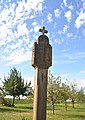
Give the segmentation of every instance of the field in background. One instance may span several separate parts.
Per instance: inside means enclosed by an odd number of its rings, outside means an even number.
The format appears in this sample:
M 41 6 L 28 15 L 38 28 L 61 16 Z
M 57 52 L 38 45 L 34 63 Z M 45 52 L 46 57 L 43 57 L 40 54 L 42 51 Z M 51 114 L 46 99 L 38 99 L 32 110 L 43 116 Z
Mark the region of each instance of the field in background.
M 15 103 L 15 107 L 7 107 L 0 105 L 0 120 L 32 120 L 33 111 L 33 107 L 31 106 L 33 106 L 33 102 L 30 100 L 16 100 Z M 55 113 L 53 116 L 51 108 L 51 104 L 49 104 L 51 103 L 47 104 L 47 120 L 85 120 L 85 104 L 81 104 L 78 108 L 78 105 L 76 104 L 74 109 L 73 109 L 71 104 L 68 104 L 68 110 L 66 111 L 64 107 L 64 104 L 55 104 Z

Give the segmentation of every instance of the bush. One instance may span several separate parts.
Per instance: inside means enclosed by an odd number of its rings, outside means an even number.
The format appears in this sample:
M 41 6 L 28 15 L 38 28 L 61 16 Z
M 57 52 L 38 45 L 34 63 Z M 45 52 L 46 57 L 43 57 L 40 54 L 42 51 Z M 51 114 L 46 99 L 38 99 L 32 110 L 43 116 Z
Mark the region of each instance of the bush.
M 8 100 L 7 98 L 7 100 L 1 97 L 0 99 L 0 103 L 3 105 L 10 107 L 12 107 L 13 106 L 11 100 Z

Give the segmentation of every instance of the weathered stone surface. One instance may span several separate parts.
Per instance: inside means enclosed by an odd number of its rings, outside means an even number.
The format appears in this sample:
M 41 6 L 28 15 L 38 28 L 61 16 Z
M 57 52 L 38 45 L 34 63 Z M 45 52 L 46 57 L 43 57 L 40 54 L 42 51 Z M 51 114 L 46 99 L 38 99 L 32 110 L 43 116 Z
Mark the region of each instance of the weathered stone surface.
M 34 107 L 33 116 L 33 120 L 46 120 L 46 106 L 47 92 L 47 83 L 48 69 L 42 69 L 36 68 L 35 71 L 34 86 L 34 105 L 33 109 Z
M 32 65 L 35 69 L 34 84 L 34 100 L 33 115 L 33 120 L 46 120 L 46 109 L 47 93 L 47 85 L 48 73 L 48 69 L 52 64 L 52 48 L 50 44 L 49 45 L 49 40 L 47 36 L 43 34 L 48 32 L 49 31 L 45 30 L 45 27 L 43 27 L 43 29 L 38 30 L 43 33 L 42 34 L 42 35 L 37 38 L 39 39 L 35 42 L 34 43 L 32 50 Z
M 43 35 L 39 36 L 39 37 L 37 41 L 38 42 L 35 42 L 33 47 L 32 50 L 32 65 L 33 67 L 37 67 L 42 69 L 46 69 L 50 67 L 52 64 L 52 48 L 50 44 L 49 45 L 49 40 L 47 36 Z

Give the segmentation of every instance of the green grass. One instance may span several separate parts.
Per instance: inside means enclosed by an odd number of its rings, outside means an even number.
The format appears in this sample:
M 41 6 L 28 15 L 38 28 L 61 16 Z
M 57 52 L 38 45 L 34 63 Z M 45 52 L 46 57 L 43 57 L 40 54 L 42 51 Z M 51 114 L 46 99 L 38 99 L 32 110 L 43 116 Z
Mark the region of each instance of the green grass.
M 8 107 L 0 105 L 0 120 L 32 120 L 33 113 L 33 109 L 32 105 L 33 107 L 33 102 L 30 101 L 32 100 L 16 100 L 15 103 L 15 107 Z M 51 108 L 51 104 L 49 104 L 51 103 L 47 104 L 47 120 L 85 120 L 85 104 L 80 104 L 82 105 L 78 107 L 78 105 L 76 104 L 74 109 L 73 109 L 71 104 L 68 104 L 68 110 L 66 111 L 64 107 L 64 104 L 55 104 L 55 113 L 53 116 Z
M 15 107 L 8 107 L 0 105 L 0 120 L 32 120 L 32 115 L 33 113 L 32 114 L 33 108 L 32 106 L 33 106 L 32 102 L 31 102 L 28 100 L 15 100 Z
M 55 107 L 56 111 L 55 109 L 55 113 L 56 114 L 52 115 L 52 110 L 48 109 L 50 110 L 47 110 L 47 120 L 85 120 L 85 104 L 82 104 L 79 108 L 77 104 L 76 103 L 74 110 L 71 105 L 70 103 L 68 106 L 68 110 L 66 111 L 64 107 L 64 104 L 59 104 L 61 105 L 56 105 Z

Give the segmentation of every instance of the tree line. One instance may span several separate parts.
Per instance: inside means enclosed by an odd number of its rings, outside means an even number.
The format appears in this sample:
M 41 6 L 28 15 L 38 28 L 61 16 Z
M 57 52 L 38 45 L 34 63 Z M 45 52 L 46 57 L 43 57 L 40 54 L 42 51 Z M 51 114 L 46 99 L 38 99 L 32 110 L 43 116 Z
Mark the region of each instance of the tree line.
M 67 103 L 68 101 L 72 102 L 72 105 L 73 109 L 76 101 L 78 104 L 79 107 L 79 104 L 85 102 L 85 93 L 84 88 L 81 87 L 80 89 L 77 88 L 77 84 L 75 82 L 71 83 L 69 82 L 70 84 L 65 83 L 65 82 L 63 83 L 60 76 L 56 77 L 51 73 L 51 71 L 49 72 L 48 81 L 47 96 L 48 100 L 51 101 L 52 105 L 53 113 L 54 115 L 54 106 L 55 102 L 59 103 L 64 102 L 65 104 L 65 108 L 67 111 L 67 106 L 68 108 Z
M 53 113 L 54 115 L 54 105 L 56 102 L 59 103 L 64 102 L 65 104 L 65 108 L 67 111 L 67 101 L 69 101 L 69 99 L 72 103 L 73 109 L 76 101 L 78 103 L 78 105 L 83 102 L 85 102 L 85 95 L 84 88 L 78 89 L 77 90 L 77 85 L 76 83 L 72 83 L 68 84 L 64 82 L 63 83 L 60 76 L 56 77 L 51 73 L 51 72 L 50 70 L 48 77 L 47 94 L 47 100 L 51 102 L 52 103 L 52 107 Z M 22 77 L 21 72 L 20 72 L 14 67 L 15 68 L 11 69 L 9 74 L 7 75 L 9 76 L 4 76 L 3 86 L 1 87 L 0 88 L 0 95 L 3 99 L 4 101 L 4 96 L 9 95 L 13 96 L 12 105 L 13 107 L 14 105 L 15 99 L 17 96 L 20 100 L 20 95 L 25 96 L 29 96 L 31 94 L 33 98 L 33 90 L 31 86 L 31 80 L 29 83 L 24 81 L 24 79 Z M 4 102 L 4 104 L 8 104 L 6 103 Z

